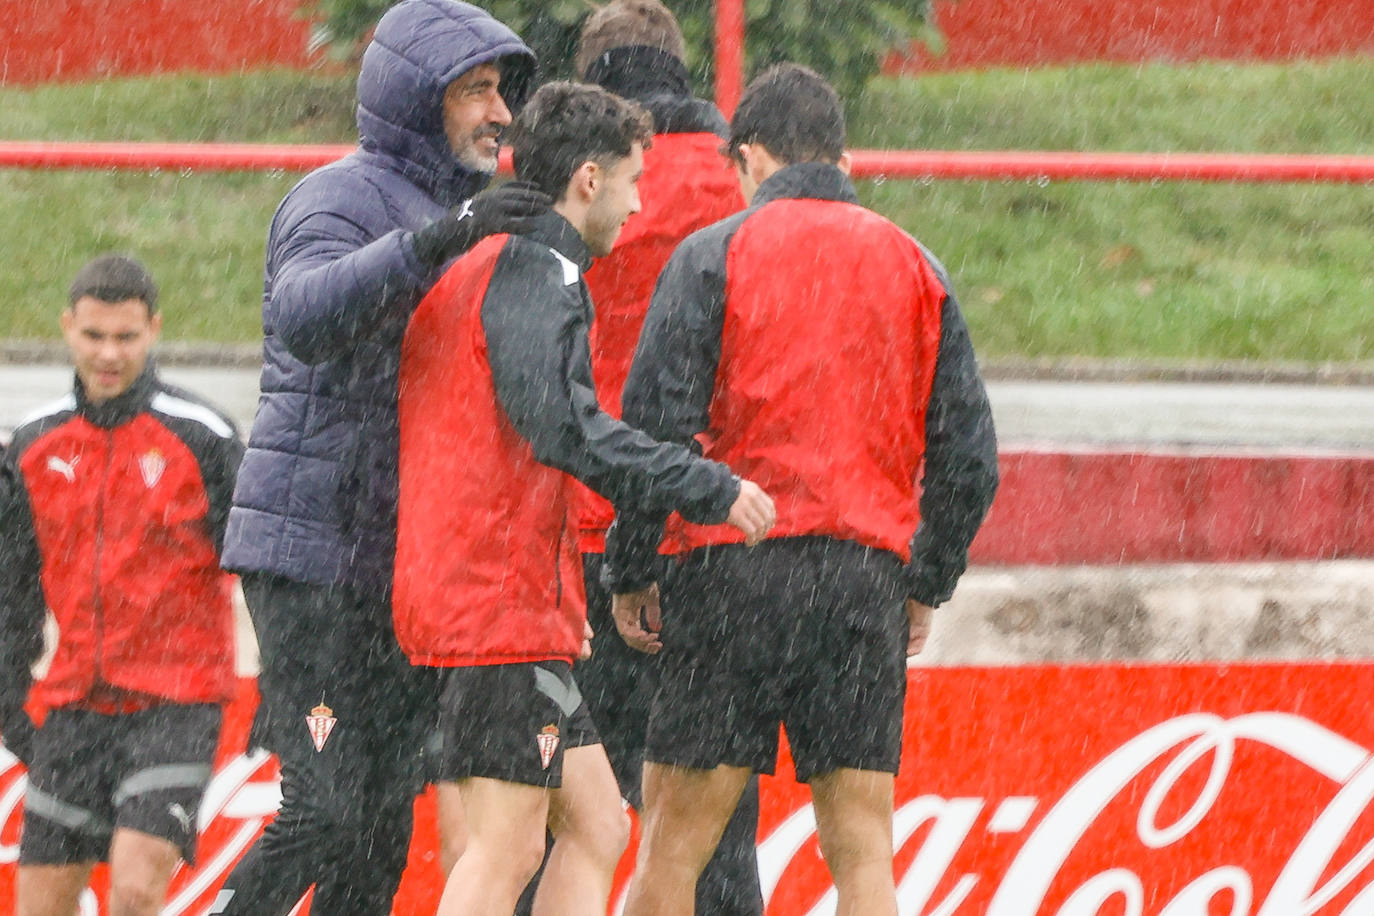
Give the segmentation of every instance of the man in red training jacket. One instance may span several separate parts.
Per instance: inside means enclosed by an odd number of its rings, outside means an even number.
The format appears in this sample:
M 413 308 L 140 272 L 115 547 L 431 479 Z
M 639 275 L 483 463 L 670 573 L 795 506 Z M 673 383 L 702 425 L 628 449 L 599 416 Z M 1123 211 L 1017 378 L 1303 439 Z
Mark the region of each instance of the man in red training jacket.
M 233 696 L 234 633 L 229 587 L 218 561 L 236 472 L 243 450 L 232 422 L 202 399 L 161 382 L 148 355 L 160 329 L 156 286 L 141 263 L 107 254 L 83 266 L 73 282 L 60 322 L 76 368 L 73 392 L 29 416 L 16 431 L 7 456 L 11 503 L 0 522 L 8 586 L 0 595 L 5 662 L 0 667 L 0 733 L 30 769 L 19 858 L 17 913 L 21 916 L 71 916 L 97 860 L 110 862 L 112 913 L 153 915 L 161 909 L 178 858 L 194 863 L 197 809 L 210 776 L 224 705 Z M 59 634 L 47 673 L 32 687 L 32 700 L 50 712 L 35 734 L 21 708 L 30 686 L 29 665 L 41 643 L 45 608 L 54 616 Z

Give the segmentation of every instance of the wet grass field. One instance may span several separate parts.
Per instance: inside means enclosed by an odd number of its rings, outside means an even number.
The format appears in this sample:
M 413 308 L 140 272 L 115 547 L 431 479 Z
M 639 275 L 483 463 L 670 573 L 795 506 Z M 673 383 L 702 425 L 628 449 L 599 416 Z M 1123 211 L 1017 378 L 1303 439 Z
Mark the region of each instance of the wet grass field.
M 1080 355 L 1125 358 L 1346 362 L 1374 358 L 1374 186 L 889 181 L 860 183 L 865 202 L 897 221 L 927 244 L 950 268 L 980 351 L 987 357 Z M 855 147 L 1374 154 L 1374 120 L 1367 112 L 1374 60 L 1350 59 L 1289 64 L 1093 65 L 1062 69 L 931 75 L 920 79 L 880 80 L 850 105 L 851 141 Z M 147 261 L 162 282 L 167 339 L 235 342 L 257 338 L 263 238 L 273 207 L 299 175 L 75 172 L 0 171 L 0 232 L 7 241 L 0 265 L 0 337 L 53 337 L 67 281 L 83 260 L 104 249 L 128 250 Z M 353 141 L 350 78 L 298 73 L 259 73 L 225 77 L 164 77 L 28 89 L 0 88 L 0 136 L 6 139 L 342 143 Z

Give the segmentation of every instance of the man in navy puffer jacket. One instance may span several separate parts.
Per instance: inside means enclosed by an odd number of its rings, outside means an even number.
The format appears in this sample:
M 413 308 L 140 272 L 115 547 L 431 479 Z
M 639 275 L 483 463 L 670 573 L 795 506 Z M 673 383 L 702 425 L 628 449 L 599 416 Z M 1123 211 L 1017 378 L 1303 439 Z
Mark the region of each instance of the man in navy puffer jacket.
M 254 739 L 280 756 L 283 779 L 282 811 L 224 885 L 215 913 L 285 914 L 313 883 L 315 910 L 332 914 L 388 913 L 408 849 L 413 794 L 421 787 L 420 750 L 432 729 L 433 688 L 421 669 L 412 669 L 395 642 L 390 603 L 397 487 L 397 377 L 400 343 L 412 310 L 448 262 L 488 233 L 517 232 L 552 203 L 546 196 L 518 186 L 480 192 L 496 169 L 499 136 L 534 80 L 535 56 L 514 32 L 475 6 L 451 0 L 404 0 L 383 16 L 364 55 L 358 82 L 359 150 L 306 176 L 283 200 L 270 225 L 265 276 L 262 395 L 234 496 L 224 551 L 225 568 L 239 572 L 260 644 L 262 701 Z

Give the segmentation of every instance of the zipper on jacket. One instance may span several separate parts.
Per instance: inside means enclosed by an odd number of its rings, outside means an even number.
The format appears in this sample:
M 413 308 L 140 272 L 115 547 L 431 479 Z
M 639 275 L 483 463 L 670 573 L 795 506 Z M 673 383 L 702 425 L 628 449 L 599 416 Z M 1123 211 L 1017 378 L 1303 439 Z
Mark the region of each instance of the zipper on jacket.
M 561 560 L 562 556 L 562 541 L 567 525 L 566 511 L 561 521 L 558 535 L 555 545 L 555 574 L 556 594 L 555 607 L 561 609 L 562 601 Z
M 104 683 L 102 673 L 103 641 L 103 603 L 101 599 L 101 584 L 100 575 L 104 533 L 105 506 L 114 448 L 114 430 L 107 430 L 105 459 L 99 491 L 95 532 L 95 548 L 93 560 L 93 582 L 92 605 L 95 641 L 94 650 L 94 688 Z

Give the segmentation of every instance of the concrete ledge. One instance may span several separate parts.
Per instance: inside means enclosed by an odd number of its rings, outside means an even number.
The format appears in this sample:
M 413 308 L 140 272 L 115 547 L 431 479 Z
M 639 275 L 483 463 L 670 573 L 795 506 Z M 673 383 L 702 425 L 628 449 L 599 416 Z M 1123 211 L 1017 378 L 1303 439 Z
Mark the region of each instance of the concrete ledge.
M 1374 561 L 1335 561 L 1314 563 L 1196 565 L 1187 564 L 1098 567 L 975 567 L 965 575 L 952 601 L 938 609 L 930 642 L 916 663 L 922 665 L 997 665 L 1109 661 L 1169 662 L 1203 660 L 1374 658 Z
M 1020 358 L 1008 357 L 980 361 L 987 380 L 1031 380 L 1096 382 L 1142 382 L 1146 381 L 1204 383 L 1216 382 L 1345 385 L 1374 385 L 1374 362 L 1336 363 L 1258 362 L 1234 360 L 1196 362 L 1153 359 L 1117 359 L 1072 357 Z M 158 343 L 158 359 L 164 366 L 261 368 L 261 343 L 257 341 L 229 343 L 165 340 Z M 43 338 L 0 340 L 0 364 L 66 364 L 70 358 L 62 340 Z

